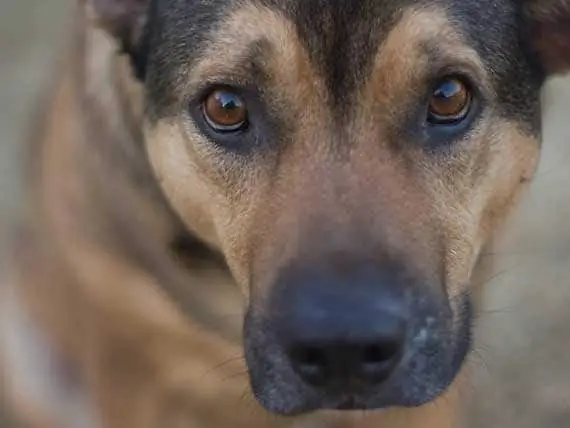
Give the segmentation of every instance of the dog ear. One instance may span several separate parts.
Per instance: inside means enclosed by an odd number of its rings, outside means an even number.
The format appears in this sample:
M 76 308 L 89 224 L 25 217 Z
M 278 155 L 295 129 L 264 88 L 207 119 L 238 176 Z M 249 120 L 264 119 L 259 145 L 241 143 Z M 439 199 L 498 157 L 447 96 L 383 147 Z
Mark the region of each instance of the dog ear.
M 148 16 L 150 0 L 82 0 L 87 4 L 97 25 L 111 35 L 117 42 L 121 50 L 130 57 L 137 77 L 142 78 L 144 77 L 146 53 L 146 24 Z
M 122 42 L 132 45 L 136 44 L 140 38 L 145 24 L 149 0 L 86 0 L 91 7 L 96 20 L 100 26 Z
M 533 50 L 538 56 L 540 62 L 547 73 L 552 74 L 557 74 L 570 72 L 570 0 L 524 0 L 524 15 L 527 22 L 523 36 L 528 37 Z

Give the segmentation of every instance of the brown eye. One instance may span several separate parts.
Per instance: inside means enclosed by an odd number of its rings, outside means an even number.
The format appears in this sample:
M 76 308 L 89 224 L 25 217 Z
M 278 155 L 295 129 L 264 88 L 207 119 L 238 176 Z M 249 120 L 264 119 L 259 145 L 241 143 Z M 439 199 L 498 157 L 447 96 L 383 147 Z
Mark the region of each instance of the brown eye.
M 431 95 L 429 103 L 428 121 L 433 124 L 452 124 L 461 121 L 467 116 L 471 103 L 472 95 L 467 85 L 458 78 L 445 78 L 438 83 Z
M 215 131 L 222 132 L 232 132 L 242 129 L 247 123 L 247 111 L 244 100 L 237 94 L 229 89 L 219 89 L 210 93 L 203 103 L 203 113 L 207 122 Z

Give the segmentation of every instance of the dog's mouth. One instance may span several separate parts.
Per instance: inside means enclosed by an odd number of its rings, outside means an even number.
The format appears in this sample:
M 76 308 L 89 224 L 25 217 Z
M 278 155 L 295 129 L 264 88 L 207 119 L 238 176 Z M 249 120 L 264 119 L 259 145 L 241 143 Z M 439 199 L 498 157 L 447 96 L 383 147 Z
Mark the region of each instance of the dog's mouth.
M 367 404 L 367 399 L 366 395 L 360 395 L 356 394 L 354 395 L 350 395 L 339 398 L 335 404 L 330 405 L 330 410 L 347 411 L 353 411 L 358 410 L 362 411 L 367 410 L 378 410 L 377 408 L 371 407 Z
M 349 411 L 379 410 L 377 409 L 379 408 L 371 407 L 367 404 L 367 399 L 365 395 L 353 394 L 355 395 L 344 395 L 336 398 L 324 399 L 321 405 L 309 411 L 324 410 Z M 307 413 L 307 410 L 300 412 L 301 413 Z
M 335 409 L 336 410 L 357 410 L 365 408 L 361 404 L 360 406 L 356 397 L 352 396 L 346 398 L 344 398 Z

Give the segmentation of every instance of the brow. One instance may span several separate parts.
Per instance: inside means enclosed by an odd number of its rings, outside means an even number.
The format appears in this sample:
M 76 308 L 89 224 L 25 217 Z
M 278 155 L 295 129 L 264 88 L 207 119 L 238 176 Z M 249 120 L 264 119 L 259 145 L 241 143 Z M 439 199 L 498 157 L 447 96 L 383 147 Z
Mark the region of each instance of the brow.
M 466 43 L 461 31 L 454 27 L 443 11 L 436 8 L 431 9 L 409 10 L 404 13 L 401 19 L 393 28 L 377 51 L 372 73 L 366 85 L 383 96 L 396 96 L 396 92 L 403 90 L 414 84 L 421 85 L 425 84 L 427 79 L 440 77 L 444 74 L 461 73 L 474 80 L 486 90 L 490 91 L 488 73 L 475 49 Z M 394 75 L 388 75 L 387 71 L 394 71 Z
M 254 86 L 262 86 L 269 77 L 266 64 L 271 51 L 273 50 L 268 40 L 264 38 L 259 38 L 248 43 L 244 46 L 232 52 L 231 58 L 225 58 L 222 56 L 215 58 L 208 58 L 200 61 L 193 72 L 192 77 L 186 88 L 189 94 L 194 95 L 200 92 L 206 87 L 214 85 L 228 85 L 240 87 Z
M 423 71 L 429 76 L 440 76 L 446 74 L 453 74 L 458 73 L 463 74 L 485 86 L 485 89 L 490 90 L 489 72 L 483 65 L 480 57 L 475 50 L 467 45 L 459 46 L 451 46 L 441 42 L 441 40 L 433 39 L 421 42 L 421 49 L 428 59 L 428 67 Z

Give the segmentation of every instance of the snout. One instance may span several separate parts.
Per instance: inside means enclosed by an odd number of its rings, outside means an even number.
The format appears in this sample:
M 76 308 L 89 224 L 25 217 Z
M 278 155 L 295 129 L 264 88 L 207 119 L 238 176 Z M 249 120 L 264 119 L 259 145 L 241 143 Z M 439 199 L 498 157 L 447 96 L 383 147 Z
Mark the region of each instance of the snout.
M 469 321 L 462 319 L 458 322 L 444 293 L 433 287 L 416 283 L 397 268 L 362 265 L 352 269 L 290 267 L 282 271 L 263 304 L 251 303 L 245 326 L 245 347 L 253 391 L 260 402 L 269 410 L 276 413 L 290 414 L 319 409 L 370 409 L 394 406 L 417 406 L 430 401 L 443 392 L 457 374 L 469 346 Z M 460 311 L 459 317 L 465 317 L 465 311 Z
M 273 320 L 280 344 L 293 370 L 302 381 L 324 391 L 336 391 L 340 393 L 356 393 L 360 390 L 371 387 L 386 380 L 400 361 L 406 345 L 406 309 L 403 297 L 393 293 L 373 293 L 373 280 L 355 278 L 351 285 L 349 278 L 344 286 L 336 283 L 340 280 L 331 276 L 319 277 L 308 276 L 286 281 L 282 295 L 276 303 L 277 315 Z

